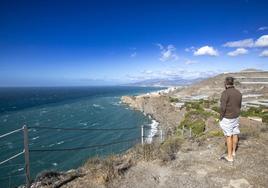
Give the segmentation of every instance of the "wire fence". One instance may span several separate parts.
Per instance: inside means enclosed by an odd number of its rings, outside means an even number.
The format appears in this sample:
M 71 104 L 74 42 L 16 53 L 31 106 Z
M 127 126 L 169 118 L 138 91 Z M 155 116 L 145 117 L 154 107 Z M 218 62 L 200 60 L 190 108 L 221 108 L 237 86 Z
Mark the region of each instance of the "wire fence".
M 23 132 L 23 141 L 22 139 L 24 150 L 12 155 L 0 162 L 0 169 L 7 168 L 14 166 L 22 166 L 23 173 L 10 173 L 5 176 L 1 177 L 0 176 L 0 180 L 7 179 L 9 180 L 9 185 L 10 187 L 11 178 L 22 176 L 25 176 L 26 181 L 25 183 L 27 188 L 31 187 L 30 165 L 36 162 L 30 163 L 30 153 L 35 154 L 33 153 L 54 152 L 64 152 L 81 150 L 92 149 L 99 150 L 103 150 L 104 147 L 122 144 L 127 144 L 126 148 L 130 148 L 130 143 L 135 144 L 140 140 L 141 144 L 148 143 L 152 141 L 153 136 L 162 138 L 160 139 L 163 140 L 163 135 L 162 131 L 156 128 L 152 128 L 148 126 L 141 126 L 141 128 L 137 127 L 119 128 L 68 128 L 55 127 L 37 126 L 30 126 L 28 127 L 24 125 L 23 127 L 9 132 L 2 135 L 0 135 L 0 140 L 16 133 Z M 90 145 L 81 146 L 73 147 L 51 148 L 43 148 L 37 147 L 33 148 L 29 148 L 29 139 L 28 130 L 53 130 L 62 131 L 66 132 L 71 131 L 90 132 L 95 131 L 125 131 L 136 130 L 141 129 L 141 135 L 137 137 L 121 140 L 120 139 L 105 143 Z M 24 163 L 13 164 L 9 164 L 5 165 L 4 164 L 8 163 L 16 158 L 22 157 L 24 154 Z M 152 131 L 153 129 L 161 133 L 160 136 L 158 135 L 145 136 L 145 131 Z M 71 136 L 71 139 L 77 139 L 81 138 L 81 135 L 75 138 Z

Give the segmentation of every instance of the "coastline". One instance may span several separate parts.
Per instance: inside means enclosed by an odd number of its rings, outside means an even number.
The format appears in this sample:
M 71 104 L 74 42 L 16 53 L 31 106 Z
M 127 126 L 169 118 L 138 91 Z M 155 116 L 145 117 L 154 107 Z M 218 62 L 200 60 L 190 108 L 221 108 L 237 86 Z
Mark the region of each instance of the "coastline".
M 76 168 L 71 168 L 68 170 L 60 171 L 56 171 L 52 169 L 46 169 L 42 171 L 41 171 L 36 175 L 34 185 L 37 187 L 41 186 L 43 188 L 42 183 L 48 181 L 55 181 L 50 177 L 53 176 L 59 176 L 59 182 L 71 181 L 77 178 L 82 177 L 85 175 L 84 174 L 80 172 L 83 171 L 85 167 L 85 164 L 82 164 L 80 167 Z M 144 138 L 145 143 L 151 143 L 154 141 L 154 137 L 157 135 L 159 126 L 162 124 L 156 120 L 153 113 L 146 113 L 146 111 L 139 111 L 144 113 L 142 114 L 147 117 L 151 120 L 151 124 L 147 124 L 150 128 L 149 134 L 145 134 L 146 138 Z M 162 89 L 160 90 L 154 91 L 143 94 L 140 94 L 134 96 L 136 97 L 140 97 L 161 96 L 160 93 L 166 93 L 167 89 Z M 118 154 L 117 158 L 119 158 L 122 156 L 131 157 L 132 155 L 131 153 L 134 151 L 136 147 L 140 145 L 139 143 L 132 146 L 127 150 L 123 152 Z M 112 157 L 116 155 L 112 153 L 104 157 L 104 161 L 106 157 L 108 160 L 111 156 Z M 94 103 L 92 106 L 95 108 L 100 108 L 100 106 Z M 133 110 L 131 106 L 127 105 L 130 110 Z M 93 158 L 89 158 L 88 161 L 94 160 L 94 156 Z M 119 103 L 123 104 L 122 100 L 120 100 Z M 22 185 L 18 187 L 25 187 Z M 56 184 L 58 183 L 56 182 L 52 182 Z
M 146 116 L 153 120 L 152 121 L 151 125 L 151 130 L 149 134 L 149 139 L 146 141 L 152 142 L 154 137 L 158 135 L 160 129 L 162 132 L 161 134 L 167 135 L 173 132 L 175 127 L 181 122 L 184 115 L 185 111 L 184 109 L 180 109 L 170 103 L 170 93 L 177 89 L 177 87 L 169 87 L 169 88 L 135 96 L 121 96 L 121 103 L 128 105 L 131 109 L 140 111 Z

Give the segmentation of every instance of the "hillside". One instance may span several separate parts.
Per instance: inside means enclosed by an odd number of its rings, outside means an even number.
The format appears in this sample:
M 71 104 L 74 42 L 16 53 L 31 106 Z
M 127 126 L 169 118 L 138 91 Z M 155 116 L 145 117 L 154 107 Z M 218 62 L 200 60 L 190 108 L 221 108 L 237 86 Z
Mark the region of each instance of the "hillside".
M 254 69 L 250 71 L 246 70 L 240 72 L 230 73 L 226 73 L 220 74 L 214 77 L 209 78 L 205 80 L 203 80 L 190 86 L 189 87 L 178 90 L 176 90 L 173 94 L 179 98 L 189 97 L 192 96 L 200 96 L 214 98 L 219 98 L 219 97 L 221 93 L 224 89 L 224 81 L 225 77 L 231 76 L 235 78 L 235 86 L 242 92 L 244 96 L 247 96 L 244 98 L 252 98 L 251 96 L 260 98 L 264 97 L 268 97 L 268 71 L 254 71 Z

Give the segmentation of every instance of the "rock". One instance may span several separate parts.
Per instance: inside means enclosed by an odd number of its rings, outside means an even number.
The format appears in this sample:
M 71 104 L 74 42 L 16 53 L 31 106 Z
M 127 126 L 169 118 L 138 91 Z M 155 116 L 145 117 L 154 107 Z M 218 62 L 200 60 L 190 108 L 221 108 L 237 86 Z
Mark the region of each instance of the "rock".
M 131 160 L 127 160 L 129 161 L 124 161 L 120 164 L 116 165 L 114 168 L 116 174 L 120 174 L 121 175 L 126 171 L 132 166 L 132 164 Z
M 44 171 L 37 175 L 35 182 L 31 187 L 34 188 L 40 188 L 48 186 L 54 188 L 58 188 L 67 183 L 75 179 L 84 175 L 78 170 L 70 170 L 67 172 L 48 171 Z
M 235 180 L 231 179 L 228 186 L 223 187 L 226 188 L 248 188 L 252 187 L 246 179 L 242 178 L 243 179 L 237 179 Z
M 168 96 L 159 95 L 155 96 L 156 95 L 150 96 L 145 95 L 147 96 L 140 95 L 142 96 L 122 96 L 121 99 L 122 102 L 128 105 L 132 108 L 140 111 L 144 113 L 145 114 L 149 115 L 155 120 L 160 123 L 160 125 L 164 130 L 165 134 L 168 130 L 173 130 L 182 120 L 185 113 L 185 109 L 181 109 L 181 110 L 178 109 L 170 103 L 169 98 Z

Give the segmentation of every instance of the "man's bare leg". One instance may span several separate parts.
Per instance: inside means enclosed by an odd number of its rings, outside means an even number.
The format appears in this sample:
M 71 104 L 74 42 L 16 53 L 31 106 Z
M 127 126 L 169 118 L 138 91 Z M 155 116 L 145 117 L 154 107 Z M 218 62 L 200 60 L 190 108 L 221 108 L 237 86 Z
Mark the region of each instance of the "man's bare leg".
M 227 147 L 227 151 L 228 155 L 227 154 L 227 159 L 231 161 L 233 160 L 232 152 L 233 144 L 232 139 L 233 141 L 232 136 L 226 136 Z
M 233 135 L 232 138 L 232 144 L 233 142 L 232 151 L 232 155 L 235 156 L 238 143 L 238 135 Z

